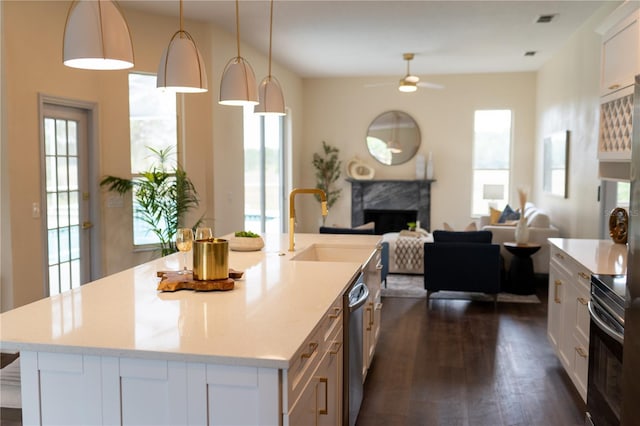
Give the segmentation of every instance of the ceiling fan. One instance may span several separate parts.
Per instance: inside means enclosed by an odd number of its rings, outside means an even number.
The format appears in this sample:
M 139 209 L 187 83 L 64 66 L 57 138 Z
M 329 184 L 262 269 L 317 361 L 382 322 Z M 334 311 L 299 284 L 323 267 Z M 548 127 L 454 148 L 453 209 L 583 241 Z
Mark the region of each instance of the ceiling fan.
M 421 82 L 419 77 L 410 73 L 410 61 L 414 59 L 414 53 L 403 53 L 403 59 L 407 61 L 406 70 L 406 75 L 399 80 L 398 90 L 402 92 L 415 92 L 419 86 L 420 87 L 434 89 L 442 89 L 445 87 L 439 84 L 426 82 Z M 393 83 L 376 83 L 372 84 L 366 84 L 365 87 L 374 87 L 395 84 Z

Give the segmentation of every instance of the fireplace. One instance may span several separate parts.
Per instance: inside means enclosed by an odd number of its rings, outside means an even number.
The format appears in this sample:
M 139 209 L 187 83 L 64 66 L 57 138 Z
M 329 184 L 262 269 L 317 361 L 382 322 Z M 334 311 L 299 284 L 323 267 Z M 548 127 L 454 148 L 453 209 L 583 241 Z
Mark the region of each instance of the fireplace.
M 419 220 L 422 228 L 430 230 L 430 196 L 431 184 L 435 180 L 363 180 L 347 179 L 351 184 L 351 222 L 353 227 L 361 225 L 367 222 L 365 218 L 365 211 L 391 212 L 406 211 L 417 212 L 417 217 L 412 215 L 412 220 L 397 219 L 403 223 L 401 229 L 406 228 L 406 223 Z M 376 220 L 376 233 L 384 233 L 378 230 L 378 224 Z M 398 225 L 394 222 L 394 227 Z
M 380 235 L 390 232 L 398 232 L 404 229 L 408 229 L 407 223 L 412 222 L 416 222 L 418 211 L 416 210 L 390 210 L 364 209 L 364 221 L 365 223 L 373 221 L 375 224 L 375 233 Z

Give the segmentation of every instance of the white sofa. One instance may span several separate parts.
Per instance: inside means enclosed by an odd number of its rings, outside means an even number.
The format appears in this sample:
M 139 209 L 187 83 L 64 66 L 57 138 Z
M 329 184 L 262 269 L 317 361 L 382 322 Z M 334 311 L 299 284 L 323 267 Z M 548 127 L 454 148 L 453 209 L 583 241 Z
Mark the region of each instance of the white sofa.
M 549 274 L 549 255 L 550 251 L 547 239 L 550 238 L 559 237 L 559 230 L 551 224 L 550 219 L 548 214 L 531 203 L 525 204 L 524 216 L 527 220 L 529 231 L 529 243 L 536 243 L 541 245 L 541 249 L 532 256 L 533 264 L 535 273 Z M 505 267 L 508 269 L 512 255 L 503 247 L 502 243 L 510 241 L 515 241 L 515 225 L 497 224 L 491 225 L 489 215 L 481 216 L 479 220 L 478 228 L 491 231 L 493 235 L 492 242 L 497 244 L 501 244 L 501 253 L 505 260 Z

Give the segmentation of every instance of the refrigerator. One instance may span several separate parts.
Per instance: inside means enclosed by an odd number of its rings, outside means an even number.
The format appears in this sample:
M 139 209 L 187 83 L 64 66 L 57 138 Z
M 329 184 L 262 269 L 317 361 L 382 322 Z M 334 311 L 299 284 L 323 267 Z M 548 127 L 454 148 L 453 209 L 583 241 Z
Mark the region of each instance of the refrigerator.
M 640 75 L 635 77 L 635 82 L 633 116 L 632 155 L 630 170 L 631 194 L 630 200 L 628 232 L 627 284 L 625 306 L 625 318 L 622 375 L 622 400 L 621 425 L 640 425 Z

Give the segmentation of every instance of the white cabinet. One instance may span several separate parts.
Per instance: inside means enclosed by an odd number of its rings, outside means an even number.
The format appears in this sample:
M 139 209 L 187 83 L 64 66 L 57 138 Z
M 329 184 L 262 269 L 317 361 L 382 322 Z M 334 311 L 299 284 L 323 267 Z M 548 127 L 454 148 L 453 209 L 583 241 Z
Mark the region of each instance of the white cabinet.
M 634 76 L 640 73 L 640 53 L 638 49 L 640 46 L 640 11 L 636 11 L 631 14 L 620 21 L 608 30 L 603 36 L 601 64 L 601 96 L 606 96 L 630 86 L 634 83 Z
M 285 380 L 287 384 L 284 406 L 284 424 L 292 426 L 299 425 L 311 426 L 324 425 L 337 425 L 342 423 L 343 359 L 343 303 L 341 295 L 332 305 L 325 316 L 294 357 L 293 365 L 285 374 Z
M 381 296 L 381 272 L 382 268 L 381 251 L 381 245 L 363 267 L 364 281 L 369 289 L 369 298 L 364 306 L 363 319 L 363 383 L 366 378 L 368 370 L 372 362 L 379 337 L 380 332 L 381 314 L 382 307 Z
M 551 245 L 551 255 L 549 280 L 548 323 L 547 335 L 561 362 L 583 399 L 586 400 L 588 365 L 589 328 L 589 317 L 587 305 L 589 299 L 590 279 L 591 272 L 556 246 Z

